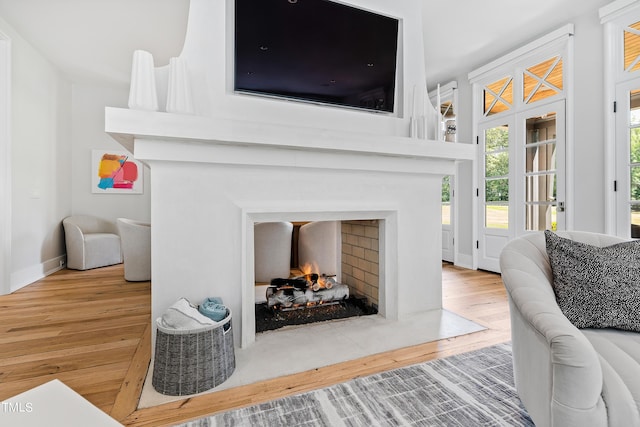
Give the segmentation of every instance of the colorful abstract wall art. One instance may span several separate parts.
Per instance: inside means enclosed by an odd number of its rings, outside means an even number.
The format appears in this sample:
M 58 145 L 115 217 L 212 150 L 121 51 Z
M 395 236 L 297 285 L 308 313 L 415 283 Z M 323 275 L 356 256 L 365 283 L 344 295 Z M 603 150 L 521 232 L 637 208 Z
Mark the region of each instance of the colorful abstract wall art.
M 133 159 L 130 153 L 110 150 L 92 150 L 92 193 L 99 193 L 140 194 L 143 192 L 143 167 L 141 163 Z

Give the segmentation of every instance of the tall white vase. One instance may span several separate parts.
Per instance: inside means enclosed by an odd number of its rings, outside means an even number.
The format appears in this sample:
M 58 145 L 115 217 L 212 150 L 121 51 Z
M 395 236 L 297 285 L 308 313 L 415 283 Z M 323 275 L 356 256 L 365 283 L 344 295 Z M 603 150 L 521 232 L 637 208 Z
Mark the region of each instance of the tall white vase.
M 168 87 L 166 107 L 166 111 L 170 113 L 185 114 L 193 114 L 195 110 L 193 100 L 189 76 L 185 61 L 180 58 L 174 57 L 170 59 L 169 68 Z
M 146 51 L 140 50 L 136 50 L 133 55 L 132 72 L 128 105 L 130 109 L 153 111 L 158 111 L 158 104 L 156 88 L 154 62 L 152 54 Z

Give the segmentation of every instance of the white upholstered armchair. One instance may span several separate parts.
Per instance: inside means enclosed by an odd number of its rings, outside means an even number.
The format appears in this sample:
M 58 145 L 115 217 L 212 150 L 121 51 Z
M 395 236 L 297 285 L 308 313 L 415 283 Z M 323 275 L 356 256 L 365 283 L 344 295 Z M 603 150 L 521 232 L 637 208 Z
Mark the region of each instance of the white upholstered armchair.
M 120 234 L 124 264 L 124 276 L 126 281 L 144 281 L 151 280 L 151 228 L 149 223 L 125 218 L 117 218 L 117 226 Z
M 301 269 L 306 266 L 313 270 L 318 269 L 312 273 L 332 275 L 338 274 L 338 254 L 341 246 L 340 223 L 336 221 L 318 221 L 308 223 L 300 227 L 298 246 L 299 254 L 298 262 Z
M 552 269 L 545 245 L 545 236 L 541 231 L 517 238 L 504 247 L 500 260 L 502 277 L 509 299 L 515 383 L 518 393 L 532 419 L 538 427 L 575 427 L 590 426 L 615 427 L 640 426 L 640 333 L 610 328 L 591 328 L 579 329 L 573 325 L 561 310 L 554 295 Z M 602 234 L 574 231 L 557 232 L 560 237 L 600 248 L 623 242 L 622 238 Z
M 64 219 L 63 224 L 65 235 L 67 258 L 67 267 L 71 269 L 84 270 L 122 263 L 120 238 L 115 224 L 103 219 L 87 215 L 74 215 Z
M 288 278 L 290 274 L 291 243 L 293 228 L 293 224 L 289 222 L 267 222 L 263 223 L 256 223 L 254 228 L 255 256 L 255 282 L 269 282 L 275 278 Z

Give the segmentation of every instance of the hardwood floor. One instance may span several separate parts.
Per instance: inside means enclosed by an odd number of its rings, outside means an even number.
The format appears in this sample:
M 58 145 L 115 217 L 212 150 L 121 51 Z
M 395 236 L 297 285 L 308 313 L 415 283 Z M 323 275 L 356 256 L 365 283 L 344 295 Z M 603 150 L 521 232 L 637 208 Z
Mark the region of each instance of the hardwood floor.
M 124 281 L 122 265 L 84 271 L 62 270 L 12 294 L 0 297 L 0 401 L 56 378 L 62 381 L 113 418 L 128 426 L 157 426 L 172 425 L 209 414 L 249 405 L 346 381 L 353 378 L 468 351 L 510 340 L 509 312 L 505 293 L 499 274 L 462 269 L 445 263 L 443 267 L 443 303 L 445 308 L 488 328 L 476 333 L 387 352 L 332 366 L 178 401 L 150 408 L 135 410 L 151 356 L 150 331 L 150 282 L 133 283 Z
M 135 385 L 126 379 L 132 363 L 139 363 L 140 357 L 148 359 L 150 355 L 150 282 L 130 283 L 124 281 L 122 264 L 83 272 L 64 269 L 12 294 L 0 296 L 0 400 L 14 395 L 56 378 L 62 381 L 105 412 L 125 416 L 135 409 L 137 395 L 127 399 L 132 401 L 122 414 L 123 406 L 115 407 L 115 402 L 121 402 Z

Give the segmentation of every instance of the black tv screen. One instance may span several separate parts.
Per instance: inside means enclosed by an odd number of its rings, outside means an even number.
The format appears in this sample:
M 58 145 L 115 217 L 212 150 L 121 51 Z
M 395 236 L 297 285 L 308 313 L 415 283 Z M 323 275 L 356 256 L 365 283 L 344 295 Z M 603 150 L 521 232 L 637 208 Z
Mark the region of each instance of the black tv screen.
M 389 112 L 394 112 L 399 21 L 396 19 L 327 0 L 235 0 L 235 92 L 269 96 L 362 109 Z

